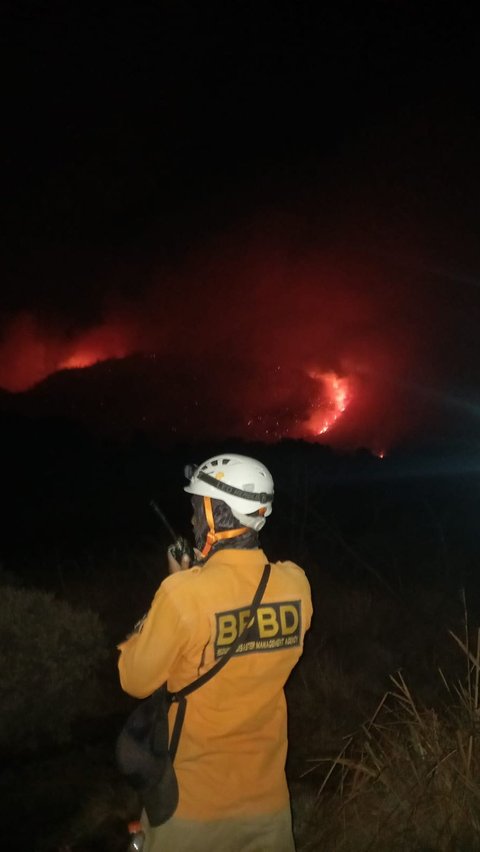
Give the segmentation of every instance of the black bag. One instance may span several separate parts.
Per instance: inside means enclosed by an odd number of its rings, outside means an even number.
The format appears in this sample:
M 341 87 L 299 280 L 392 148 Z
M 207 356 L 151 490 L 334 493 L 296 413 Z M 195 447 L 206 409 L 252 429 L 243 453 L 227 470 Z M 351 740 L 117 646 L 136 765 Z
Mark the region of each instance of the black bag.
M 169 747 L 168 711 L 171 701 L 165 684 L 138 705 L 128 718 L 117 740 L 116 747 L 116 755 L 117 765 L 129 784 L 138 792 L 145 808 L 150 824 L 155 827 L 168 820 L 175 811 L 178 804 L 178 786 Z
M 117 740 L 116 747 L 116 760 L 120 771 L 129 783 L 139 794 L 151 826 L 156 827 L 167 821 L 176 811 L 179 796 L 178 785 L 173 765 L 186 711 L 186 696 L 206 683 L 227 663 L 250 628 L 248 623 L 232 644 L 226 654 L 205 674 L 175 693 L 168 692 L 166 683 L 141 703 L 129 716 Z M 264 593 L 270 574 L 271 566 L 267 564 L 251 605 L 251 619 L 255 615 Z M 169 744 L 168 710 L 172 702 L 178 702 L 178 708 Z

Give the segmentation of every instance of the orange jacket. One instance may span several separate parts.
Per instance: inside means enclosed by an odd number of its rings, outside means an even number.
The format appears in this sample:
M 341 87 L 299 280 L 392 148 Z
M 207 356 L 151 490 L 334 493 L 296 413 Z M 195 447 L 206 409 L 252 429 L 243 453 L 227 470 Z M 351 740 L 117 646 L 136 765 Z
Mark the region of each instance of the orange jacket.
M 271 574 L 249 641 L 242 643 L 223 669 L 207 683 L 188 697 L 186 715 L 175 762 L 180 794 L 176 817 L 206 821 L 232 817 L 274 813 L 288 806 L 289 800 L 284 771 L 287 748 L 287 715 L 283 686 L 302 652 L 304 635 L 310 624 L 312 610 L 309 585 L 303 570 L 290 561 L 272 564 Z M 262 550 L 223 549 L 213 554 L 204 565 L 169 576 L 160 586 L 141 630 L 120 645 L 119 671 L 122 688 L 139 699 L 148 696 L 167 680 L 170 691 L 179 690 L 210 668 L 225 651 L 249 618 L 249 608 L 267 560 Z M 170 709 L 169 721 L 171 730 L 177 707 L 174 703 Z

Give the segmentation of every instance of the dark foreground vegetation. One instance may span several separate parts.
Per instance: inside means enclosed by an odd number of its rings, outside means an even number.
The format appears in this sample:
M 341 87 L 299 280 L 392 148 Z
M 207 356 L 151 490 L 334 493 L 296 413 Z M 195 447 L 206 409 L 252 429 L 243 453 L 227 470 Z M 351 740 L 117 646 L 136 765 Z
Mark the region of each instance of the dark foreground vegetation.
M 479 586 L 477 578 L 480 538 L 478 515 L 480 480 L 465 458 L 448 459 L 439 452 L 400 453 L 382 461 L 365 452 L 338 456 L 328 449 L 291 442 L 269 447 L 230 442 L 227 447 L 260 457 L 272 470 L 276 483 L 275 509 L 262 541 L 270 559 L 292 558 L 306 569 L 312 588 L 316 613 L 303 658 L 287 685 L 290 714 L 289 774 L 298 851 L 463 852 L 480 849 L 480 771 L 478 753 L 480 702 Z M 99 443 L 65 423 L 4 422 L 4 492 L 8 497 L 1 542 L 0 649 L 1 848 L 73 852 L 122 852 L 127 844 L 126 823 L 138 815 L 138 802 L 119 777 L 113 759 L 114 741 L 134 701 L 122 693 L 117 682 L 115 645 L 145 611 L 166 570 L 164 555 L 168 539 L 147 506 L 154 495 L 180 533 L 188 533 L 190 506 L 182 491 L 184 463 L 203 459 L 218 447 L 180 447 L 165 452 L 140 435 L 127 446 Z

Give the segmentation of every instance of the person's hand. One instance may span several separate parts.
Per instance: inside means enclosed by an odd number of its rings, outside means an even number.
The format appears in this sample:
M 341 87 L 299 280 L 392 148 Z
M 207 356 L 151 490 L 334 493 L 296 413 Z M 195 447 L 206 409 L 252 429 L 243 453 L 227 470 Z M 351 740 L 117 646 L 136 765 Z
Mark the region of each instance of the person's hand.
M 190 567 L 190 559 L 187 554 L 183 554 L 180 561 L 177 560 L 173 554 L 173 548 L 169 547 L 167 551 L 168 565 L 169 573 L 172 574 L 176 573 L 180 571 L 188 570 Z
M 169 573 L 172 574 L 189 569 L 191 565 L 190 559 L 187 554 L 183 554 L 181 561 L 176 560 L 172 552 L 172 548 L 168 548 L 167 553 Z M 201 551 L 194 547 L 195 558 L 197 562 L 201 562 L 203 558 Z

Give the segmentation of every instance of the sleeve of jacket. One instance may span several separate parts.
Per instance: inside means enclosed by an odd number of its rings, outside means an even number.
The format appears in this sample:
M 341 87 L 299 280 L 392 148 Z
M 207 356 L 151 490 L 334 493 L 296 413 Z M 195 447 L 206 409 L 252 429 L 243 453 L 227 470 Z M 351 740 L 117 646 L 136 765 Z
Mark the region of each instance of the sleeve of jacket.
M 171 582 L 173 577 L 164 581 L 156 593 L 149 611 L 139 632 L 135 633 L 119 645 L 120 655 L 118 663 L 121 687 L 128 693 L 138 698 L 143 698 L 151 694 L 167 680 L 186 644 L 188 633 L 178 603 L 178 596 L 174 592 L 177 584 Z

